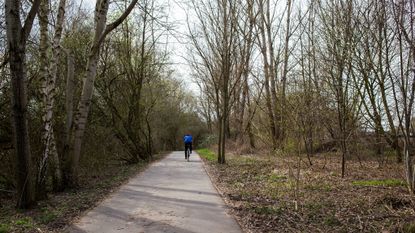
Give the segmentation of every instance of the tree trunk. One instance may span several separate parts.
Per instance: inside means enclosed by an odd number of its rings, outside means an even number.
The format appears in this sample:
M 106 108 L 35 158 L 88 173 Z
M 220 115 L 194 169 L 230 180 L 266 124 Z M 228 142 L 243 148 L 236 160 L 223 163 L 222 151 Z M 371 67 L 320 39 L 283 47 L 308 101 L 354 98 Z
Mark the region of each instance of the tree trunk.
M 49 98 L 48 103 L 50 104 L 47 110 L 51 113 L 47 115 L 50 116 L 49 122 L 52 123 L 53 110 L 56 97 L 56 84 L 58 77 L 58 68 L 59 60 L 61 56 L 61 41 L 64 21 L 65 19 L 65 14 L 66 0 L 60 0 L 58 7 L 57 21 L 55 27 L 55 32 L 52 43 L 52 56 L 50 69 L 51 75 Z M 53 183 L 53 191 L 62 191 L 63 187 L 62 180 L 62 170 L 55 139 L 53 129 L 53 124 L 50 127 L 51 134 L 50 139 L 51 147 L 50 151 L 51 159 L 51 170 Z
M 74 102 L 73 104 L 75 87 L 74 72 L 74 58 L 70 51 L 66 51 L 67 59 L 67 76 L 65 90 L 65 107 L 66 117 L 65 121 L 64 142 L 62 153 L 62 186 L 64 187 L 69 186 L 69 176 L 68 178 L 70 167 L 69 160 L 70 154 L 73 149 L 70 144 L 73 121 L 73 112 Z
M 70 165 L 70 169 L 68 171 L 68 186 L 75 187 L 79 185 L 78 179 L 79 161 L 81 153 L 81 149 L 83 138 L 85 131 L 94 87 L 94 83 L 96 76 L 98 60 L 99 59 L 100 47 L 106 36 L 126 19 L 138 1 L 139 0 L 133 0 L 119 18 L 117 18 L 114 22 L 107 25 L 107 15 L 109 7 L 109 0 L 97 0 L 94 19 L 95 19 L 95 32 L 92 46 L 89 53 L 88 58 L 81 96 L 75 116 L 74 123 L 74 132 L 71 137 L 71 143 L 73 146 L 73 150 L 68 161 Z
M 410 143 L 405 137 L 404 150 L 406 177 L 409 190 L 411 193 L 415 193 L 415 183 L 414 164 L 414 155 L 413 157 L 412 151 L 410 147 Z
M 12 0 L 5 0 L 5 10 L 7 41 L 10 58 L 9 62 L 12 87 L 12 101 L 11 99 L 12 112 L 13 140 L 16 153 L 16 168 L 17 208 L 28 208 L 35 203 L 33 188 L 31 169 L 31 158 L 28 129 L 27 96 L 27 83 L 25 57 L 26 49 L 26 42 L 31 30 L 34 20 L 39 8 L 40 0 L 33 1 L 32 6 L 26 18 L 23 27 L 20 20 L 20 1 Z
M 75 187 L 79 185 L 78 178 L 79 162 L 84 132 L 85 132 L 88 115 L 92 97 L 97 69 L 97 65 L 99 57 L 100 45 L 100 38 L 104 31 L 107 19 L 107 14 L 109 6 L 109 0 L 103 0 L 101 1 L 97 1 L 95 13 L 95 21 L 96 25 L 93 43 L 89 53 L 88 58 L 81 97 L 74 120 L 74 133 L 71 140 L 72 141 L 73 149 L 70 159 L 70 168 L 68 178 L 70 188 L 71 187 Z
M 283 142 L 285 139 L 286 135 L 286 129 L 285 129 L 287 126 L 285 120 L 286 111 L 285 113 L 286 105 L 286 87 L 288 70 L 289 48 L 289 42 L 291 34 L 290 31 L 291 6 L 292 1 L 291 0 L 287 0 L 287 12 L 286 29 L 284 53 L 283 68 L 283 73 L 281 78 L 282 82 L 281 98 L 280 129 L 280 140 Z
M 272 146 L 274 150 L 278 147 L 278 138 L 277 117 L 276 104 L 277 100 L 276 95 L 276 91 L 275 74 L 276 76 L 274 61 L 273 52 L 273 45 L 271 39 L 272 36 L 268 34 L 271 33 L 271 24 L 269 20 L 270 15 L 269 0 L 266 1 L 266 7 L 264 4 L 262 0 L 261 0 L 259 8 L 263 11 L 260 16 L 260 23 L 258 24 L 259 30 L 258 41 L 260 45 L 260 48 L 263 59 L 263 65 L 265 80 L 265 97 L 269 124 L 271 135 Z
M 48 86 L 50 78 L 49 69 L 49 62 L 48 52 L 49 48 L 48 29 L 49 0 L 42 0 L 42 2 L 39 11 L 40 39 L 39 48 L 40 56 L 39 61 L 40 69 L 39 73 L 41 80 L 42 106 L 43 114 L 42 118 L 44 125 L 42 135 L 43 153 L 42 158 L 39 165 L 36 184 L 36 199 L 41 200 L 46 199 L 46 187 L 45 183 L 46 181 L 47 165 L 50 148 L 51 130 L 52 125 L 49 118 L 51 109 L 48 112 L 48 94 L 49 90 Z

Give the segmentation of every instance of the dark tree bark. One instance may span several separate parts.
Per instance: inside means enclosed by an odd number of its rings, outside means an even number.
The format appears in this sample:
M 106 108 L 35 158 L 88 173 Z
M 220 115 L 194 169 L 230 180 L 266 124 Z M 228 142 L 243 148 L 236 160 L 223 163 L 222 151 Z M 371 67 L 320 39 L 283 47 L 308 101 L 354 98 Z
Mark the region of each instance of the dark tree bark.
M 11 0 L 7 0 L 5 3 L 6 27 L 7 35 L 7 41 L 10 58 L 9 63 L 12 82 L 12 98 L 11 102 L 12 110 L 12 123 L 14 135 L 13 138 L 16 154 L 16 173 L 17 195 L 17 208 L 28 208 L 35 204 L 31 170 L 31 157 L 29 140 L 28 127 L 27 100 L 27 83 L 25 57 L 26 51 L 26 43 L 32 27 L 34 19 L 37 14 L 41 0 L 34 0 L 32 6 L 23 25 L 20 19 L 21 1 Z

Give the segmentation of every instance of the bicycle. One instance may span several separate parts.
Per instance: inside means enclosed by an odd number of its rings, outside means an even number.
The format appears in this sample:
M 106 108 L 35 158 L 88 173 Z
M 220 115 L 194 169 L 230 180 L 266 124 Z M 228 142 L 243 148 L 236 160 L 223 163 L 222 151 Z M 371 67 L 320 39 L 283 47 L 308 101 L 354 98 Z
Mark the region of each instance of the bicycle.
M 185 158 L 187 161 L 188 162 L 189 162 L 190 152 L 190 148 L 188 148 L 190 147 L 186 148 L 185 154 Z

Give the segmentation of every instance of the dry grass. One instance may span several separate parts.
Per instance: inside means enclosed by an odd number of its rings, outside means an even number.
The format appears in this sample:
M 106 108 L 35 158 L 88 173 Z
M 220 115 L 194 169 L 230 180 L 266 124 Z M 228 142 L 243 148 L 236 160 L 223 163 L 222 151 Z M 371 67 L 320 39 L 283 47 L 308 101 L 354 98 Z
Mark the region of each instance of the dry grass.
M 379 167 L 377 161 L 347 161 L 347 176 L 342 179 L 340 171 L 340 157 L 334 154 L 325 154 L 312 157 L 313 166 L 309 166 L 304 158 L 286 156 L 246 155 L 227 155 L 227 165 L 219 165 L 214 162 L 207 162 L 209 171 L 242 226 L 249 232 L 414 232 L 415 215 L 413 198 L 408 192 L 404 184 L 403 166 L 398 164 L 390 164 Z

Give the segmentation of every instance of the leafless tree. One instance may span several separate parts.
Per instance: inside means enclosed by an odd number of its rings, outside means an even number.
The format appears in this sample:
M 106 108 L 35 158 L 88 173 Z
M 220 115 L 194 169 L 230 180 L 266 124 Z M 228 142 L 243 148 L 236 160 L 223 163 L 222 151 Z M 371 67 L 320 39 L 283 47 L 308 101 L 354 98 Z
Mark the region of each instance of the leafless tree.
M 350 154 L 348 145 L 357 126 L 357 115 L 359 111 L 360 100 L 356 94 L 356 90 L 352 85 L 352 76 L 353 72 L 352 59 L 355 47 L 354 34 L 354 22 L 352 18 L 355 5 L 353 1 L 334 1 L 327 3 L 320 3 L 319 8 L 320 9 L 319 16 L 322 24 L 319 32 L 324 43 L 321 47 L 320 55 L 323 62 L 322 67 L 324 67 L 322 72 L 323 78 L 330 91 L 330 95 L 334 101 L 334 106 L 337 117 L 335 140 L 337 141 L 342 153 L 341 172 L 343 177 L 345 175 L 346 165 L 346 161 Z
M 404 144 L 403 148 L 403 152 L 405 160 L 406 176 L 409 189 L 413 194 L 415 192 L 414 147 L 414 143 L 413 139 L 414 135 L 414 127 L 412 123 L 413 119 L 413 112 L 415 96 L 415 17 L 415 2 L 408 0 L 401 0 L 399 1 L 392 1 L 393 14 L 397 36 L 396 38 L 398 46 L 398 50 L 399 60 L 396 72 L 392 72 L 389 74 L 392 82 L 393 96 L 398 120 L 399 129 L 402 135 L 402 139 Z
M 32 6 L 22 24 L 21 17 L 21 7 L 22 1 L 8 0 L 5 3 L 5 12 L 8 50 L 10 58 L 9 63 L 12 82 L 12 106 L 14 138 L 13 139 L 15 147 L 17 162 L 16 178 L 17 184 L 17 208 L 27 208 L 34 204 L 34 200 L 32 183 L 31 164 L 31 155 L 28 130 L 27 95 L 26 56 L 26 46 L 28 38 L 32 28 L 33 22 L 38 12 L 41 0 L 37 0 L 33 1 Z

